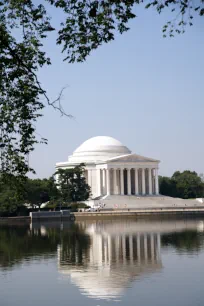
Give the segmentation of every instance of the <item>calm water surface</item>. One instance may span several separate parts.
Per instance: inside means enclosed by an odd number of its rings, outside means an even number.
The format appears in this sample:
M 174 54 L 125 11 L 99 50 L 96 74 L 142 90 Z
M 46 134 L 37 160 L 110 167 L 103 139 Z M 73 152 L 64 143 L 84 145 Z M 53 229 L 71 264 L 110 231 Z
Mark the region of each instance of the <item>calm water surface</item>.
M 34 306 L 38 305 L 49 306 L 81 305 L 86 306 L 101 305 L 176 306 L 204 306 L 204 220 L 137 221 L 136 220 L 93 221 L 57 224 L 40 224 L 28 226 L 0 226 L 0 306 Z

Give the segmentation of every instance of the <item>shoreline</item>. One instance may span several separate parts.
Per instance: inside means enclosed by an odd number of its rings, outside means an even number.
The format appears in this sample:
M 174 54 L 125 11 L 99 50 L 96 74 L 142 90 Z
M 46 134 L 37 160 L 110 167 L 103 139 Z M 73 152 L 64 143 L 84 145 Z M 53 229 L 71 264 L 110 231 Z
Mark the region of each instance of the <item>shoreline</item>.
M 178 207 L 174 208 L 170 207 L 164 208 L 142 208 L 132 209 L 114 210 L 110 211 L 90 212 L 80 212 L 74 213 L 76 220 L 92 219 L 94 218 L 99 219 L 110 217 L 108 218 L 115 217 L 135 217 L 137 218 L 148 217 L 149 219 L 157 217 L 164 217 L 164 216 L 168 217 L 172 216 L 173 217 L 179 217 L 177 216 L 184 217 L 198 217 L 203 216 L 204 218 L 204 206 L 202 207 L 188 207 L 186 208 L 182 207 L 178 208 Z
M 204 206 L 202 207 L 176 207 L 157 208 L 139 208 L 135 209 L 107 210 L 103 210 L 99 212 L 75 212 L 71 213 L 75 216 L 76 221 L 78 220 L 101 219 L 108 218 L 133 217 L 138 218 L 147 216 L 149 219 L 157 217 L 166 217 L 170 216 L 175 217 L 204 217 Z M 30 216 L 20 216 L 18 217 L 0 217 L 0 224 L 17 224 L 28 225 L 33 222 L 50 221 L 59 221 L 72 222 L 68 218 L 64 217 L 45 217 L 37 219 L 32 220 Z

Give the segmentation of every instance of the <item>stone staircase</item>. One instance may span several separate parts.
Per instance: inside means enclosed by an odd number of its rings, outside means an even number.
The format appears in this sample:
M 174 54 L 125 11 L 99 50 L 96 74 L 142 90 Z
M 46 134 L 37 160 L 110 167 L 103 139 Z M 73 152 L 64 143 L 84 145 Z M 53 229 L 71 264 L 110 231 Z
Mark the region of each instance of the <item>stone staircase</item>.
M 187 200 L 176 198 L 169 197 L 165 196 L 125 196 L 115 195 L 111 195 L 109 196 L 99 197 L 92 200 L 92 205 L 90 206 L 98 205 L 102 205 L 106 209 L 131 209 L 146 208 L 150 208 L 181 207 L 203 207 L 204 205 L 203 203 L 201 203 L 195 199 L 196 200 Z

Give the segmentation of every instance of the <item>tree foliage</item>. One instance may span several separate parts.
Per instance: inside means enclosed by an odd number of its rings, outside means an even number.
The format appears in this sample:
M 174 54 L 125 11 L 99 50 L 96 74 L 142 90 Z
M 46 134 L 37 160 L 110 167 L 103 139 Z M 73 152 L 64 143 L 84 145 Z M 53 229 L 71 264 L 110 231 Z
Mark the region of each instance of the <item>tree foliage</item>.
M 87 200 L 90 196 L 91 192 L 89 185 L 86 182 L 86 180 L 83 174 L 84 174 L 84 164 L 79 164 L 81 165 L 74 167 L 76 168 L 64 169 L 60 169 L 56 172 L 59 190 L 61 195 L 62 200 L 65 202 L 76 202 L 83 201 Z
M 65 60 L 69 60 L 69 62 L 84 61 L 91 51 L 97 48 L 104 43 L 107 43 L 115 39 L 115 36 L 118 31 L 121 34 L 129 30 L 129 21 L 137 17 L 136 14 L 138 5 L 145 7 L 146 9 L 153 8 L 160 14 L 165 9 L 169 9 L 173 15 L 172 19 L 165 24 L 163 28 L 163 36 L 168 35 L 172 37 L 175 32 L 179 34 L 184 32 L 187 24 L 191 26 L 195 13 L 201 16 L 204 14 L 204 8 L 203 1 L 199 0 L 197 5 L 194 4 L 192 0 L 153 0 L 149 1 L 139 0 L 84 0 L 72 0 L 68 1 L 64 0 L 47 0 L 57 8 L 61 8 L 65 14 L 65 21 L 61 23 L 61 27 L 58 33 L 57 43 L 63 45 L 63 52 L 66 52 Z
M 40 208 L 42 204 L 47 202 L 51 200 L 57 200 L 59 196 L 59 192 L 56 185 L 54 180 L 52 176 L 51 178 L 42 180 L 40 179 L 27 179 L 25 186 L 25 192 L 24 201 L 27 203 L 31 204 L 31 206 L 38 206 L 40 210 Z
M 175 197 L 184 198 L 184 199 L 200 197 L 204 197 L 204 184 L 201 178 L 196 172 L 187 170 L 183 172 L 176 171 L 171 178 L 167 177 L 160 177 L 159 179 L 160 189 L 160 193 L 164 195 Z
M 84 61 L 90 53 L 101 45 L 114 40 L 116 32 L 123 33 L 129 29 L 128 22 L 136 17 L 137 5 L 146 5 L 146 9 L 153 7 L 160 13 L 167 7 L 175 14 L 172 22 L 167 22 L 163 29 L 164 35 L 168 34 L 172 37 L 175 30 L 178 34 L 183 32 L 186 24 L 192 25 L 193 13 L 204 15 L 203 1 L 197 1 L 198 5 L 194 5 L 192 0 L 158 0 L 154 1 L 130 0 L 43 0 L 38 4 L 32 0 L 0 0 L 0 129 L 0 147 L 1 151 L 0 158 L 0 165 L 1 175 L 10 174 L 17 176 L 24 176 L 30 171 L 34 171 L 27 161 L 28 154 L 33 151 L 36 143 L 48 141 L 43 138 L 36 138 L 35 123 L 42 114 L 42 111 L 46 104 L 50 105 L 64 114 L 61 104 L 61 93 L 53 102 L 38 78 L 38 72 L 44 66 L 51 64 L 51 60 L 43 48 L 49 33 L 53 31 L 57 32 L 56 44 L 62 45 L 62 51 L 65 55 L 64 60 L 71 63 Z M 46 10 L 49 5 L 55 7 L 56 15 L 60 9 L 63 13 L 59 28 L 53 28 L 51 19 Z
M 11 175 L 6 175 L 3 180 L 1 176 L 0 177 L 0 216 L 17 214 L 16 213 L 21 205 L 23 199 L 24 189 L 22 189 L 24 180 L 22 181 L 20 180 L 16 181 L 15 177 Z
M 90 197 L 91 191 L 83 175 L 84 171 L 84 165 L 82 164 L 72 169 L 61 169 L 57 172 L 58 182 L 57 185 L 54 176 L 47 179 L 30 179 L 28 178 L 24 179 L 20 182 L 18 181 L 19 186 L 17 186 L 15 178 L 11 175 L 6 181 L 0 177 L 0 216 L 9 216 L 18 214 L 19 209 L 23 208 L 25 204 L 29 204 L 34 210 L 36 206 L 40 209 L 43 203 L 49 202 L 49 208 L 53 208 L 65 206 L 74 209 L 85 207 L 87 206 L 82 203 L 80 204 L 76 202 L 87 200 Z
M 25 179 L 20 182 L 16 182 L 15 177 L 11 176 L 5 180 L 0 178 L 0 215 L 4 215 L 9 216 L 16 215 L 21 208 L 22 210 L 23 204 L 29 204 L 34 207 L 35 206 L 40 207 L 44 203 L 50 200 L 56 200 L 59 196 L 59 192 L 57 188 L 53 177 L 46 179 Z
M 42 114 L 42 110 L 44 106 L 43 98 L 49 104 L 63 112 L 60 106 L 60 96 L 54 101 L 50 101 L 44 89 L 42 88 L 37 76 L 37 72 L 45 65 L 51 65 L 50 59 L 42 49 L 43 45 L 43 40 L 47 37 L 47 33 L 54 30 L 51 25 L 44 6 L 40 4 L 36 6 L 31 0 L 5 0 L 0 2 L 0 122 L 1 132 L 0 136 L 1 158 L 1 174 L 11 174 L 24 176 L 30 171 L 34 171 L 29 165 L 27 161 L 27 156 L 34 149 L 34 145 L 39 142 L 46 142 L 46 139 L 37 139 L 35 132 L 35 122 Z

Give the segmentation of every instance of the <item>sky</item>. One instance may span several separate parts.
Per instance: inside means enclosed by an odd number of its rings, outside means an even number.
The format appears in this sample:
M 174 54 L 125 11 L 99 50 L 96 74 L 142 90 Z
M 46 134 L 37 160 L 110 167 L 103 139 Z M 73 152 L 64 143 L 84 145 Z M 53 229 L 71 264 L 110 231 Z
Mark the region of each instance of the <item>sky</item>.
M 30 164 L 36 171 L 35 177 L 48 177 L 54 173 L 56 162 L 67 161 L 69 155 L 84 141 L 95 136 L 112 136 L 120 141 L 135 153 L 161 160 L 159 174 L 170 176 L 177 170 L 182 171 L 188 169 L 204 174 L 204 165 L 203 161 L 204 153 L 203 128 L 204 101 L 203 80 L 204 62 L 203 58 L 204 50 L 203 30 L 204 18 L 195 18 L 193 27 L 187 27 L 185 35 L 178 35 L 174 38 L 162 38 L 162 27 L 172 16 L 167 13 L 159 15 L 153 10 L 144 10 L 137 7 L 136 12 L 138 17 L 130 23 L 131 30 L 122 35 L 117 35 L 116 40 L 93 51 L 84 63 L 69 64 L 64 62 L 60 47 L 55 45 L 55 34 L 52 34 L 46 42 L 45 48 L 52 60 L 52 66 L 44 68 L 39 74 L 40 81 L 51 98 L 55 99 L 62 87 L 67 86 L 63 96 L 62 104 L 66 112 L 74 116 L 74 120 L 62 116 L 50 107 L 46 107 L 43 112 L 44 116 L 37 123 L 37 133 L 48 140 L 48 145 L 37 145 L 29 160 Z M 49 13 L 54 16 L 53 25 L 61 20 L 61 14 L 52 8 Z

